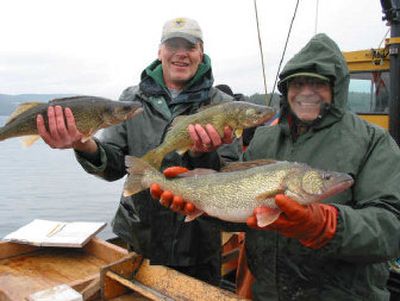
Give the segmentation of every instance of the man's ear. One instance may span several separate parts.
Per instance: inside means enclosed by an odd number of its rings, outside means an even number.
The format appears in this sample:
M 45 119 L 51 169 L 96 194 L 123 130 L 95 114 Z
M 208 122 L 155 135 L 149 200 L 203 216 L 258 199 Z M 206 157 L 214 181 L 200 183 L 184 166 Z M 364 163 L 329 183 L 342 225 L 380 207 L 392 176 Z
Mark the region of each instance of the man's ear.
M 158 60 L 161 61 L 162 61 L 161 58 L 161 45 L 158 50 Z

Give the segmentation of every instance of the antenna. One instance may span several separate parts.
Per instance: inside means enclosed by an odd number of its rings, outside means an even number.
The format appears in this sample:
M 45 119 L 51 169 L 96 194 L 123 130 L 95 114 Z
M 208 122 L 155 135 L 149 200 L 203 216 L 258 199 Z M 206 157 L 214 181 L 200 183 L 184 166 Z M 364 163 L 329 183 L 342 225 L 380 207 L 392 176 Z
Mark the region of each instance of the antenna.
M 261 40 L 259 23 L 257 5 L 256 0 L 254 0 L 254 5 L 256 20 L 257 29 L 259 46 L 261 59 L 262 66 L 262 70 L 264 83 L 265 101 L 268 106 L 267 93 L 267 85 L 265 71 L 264 57 L 263 53 L 262 44 Z
M 319 0 L 316 0 L 316 9 L 315 22 L 314 35 L 317 34 L 318 30 L 318 26 L 319 12 Z
M 275 89 L 278 79 L 281 68 L 285 55 L 289 40 L 293 25 L 297 12 L 300 0 L 297 0 L 293 16 L 290 24 L 289 29 L 284 47 L 277 71 L 273 87 L 269 101 L 267 104 L 269 105 L 273 102 L 272 101 L 274 95 Z

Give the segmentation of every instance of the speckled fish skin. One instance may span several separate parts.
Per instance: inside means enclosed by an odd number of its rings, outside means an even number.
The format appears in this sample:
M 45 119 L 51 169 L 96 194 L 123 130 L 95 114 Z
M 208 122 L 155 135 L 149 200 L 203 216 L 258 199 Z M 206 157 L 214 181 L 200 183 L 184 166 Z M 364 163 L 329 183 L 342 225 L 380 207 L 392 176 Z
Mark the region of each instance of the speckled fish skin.
M 240 137 L 243 129 L 263 124 L 274 116 L 276 112 L 274 108 L 241 101 L 230 101 L 209 107 L 195 114 L 177 118 L 177 122 L 173 124 L 167 133 L 163 142 L 161 145 L 145 154 L 142 158 L 148 162 L 154 167 L 159 169 L 163 158 L 169 153 L 173 151 L 177 151 L 182 154 L 193 146 L 187 129 L 190 124 L 199 124 L 204 126 L 208 124 L 212 124 L 222 138 L 225 126 L 230 126 L 235 132 L 236 137 Z
M 211 216 L 231 222 L 245 222 L 248 217 L 252 215 L 254 208 L 261 206 L 266 206 L 273 209 L 277 207 L 274 201 L 274 196 L 279 193 L 284 193 L 301 204 L 316 202 L 338 193 L 350 187 L 353 183 L 352 177 L 344 173 L 325 171 L 312 168 L 305 164 L 281 161 L 237 171 L 217 173 L 171 179 L 167 179 L 160 173 L 151 168 L 144 166 L 140 159 L 129 157 L 125 160 L 130 174 L 125 185 L 125 196 L 138 190 L 137 184 L 140 180 L 141 189 L 148 187 L 153 183 L 159 183 L 163 190 L 168 190 L 194 203 L 196 207 Z M 134 186 L 132 190 L 130 185 Z
M 105 98 L 92 96 L 75 96 L 71 97 L 61 98 L 52 100 L 47 103 L 34 102 L 21 104 L 13 114 L 9 120 L 4 126 L 0 128 L 0 141 L 10 138 L 31 135 L 37 135 L 36 117 L 39 113 L 43 116 L 47 128 L 48 125 L 47 110 L 49 106 L 54 106 L 58 105 L 64 108 L 69 107 L 73 113 L 77 127 L 82 134 L 88 138 L 101 128 L 105 128 L 119 123 L 141 112 L 142 105 L 138 102 L 129 102 L 113 101 Z

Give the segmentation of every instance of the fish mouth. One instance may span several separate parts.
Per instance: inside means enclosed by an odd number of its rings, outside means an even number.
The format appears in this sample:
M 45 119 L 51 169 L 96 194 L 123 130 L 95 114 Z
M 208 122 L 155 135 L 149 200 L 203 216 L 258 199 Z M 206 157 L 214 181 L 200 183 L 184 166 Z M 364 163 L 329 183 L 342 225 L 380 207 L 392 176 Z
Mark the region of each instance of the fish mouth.
M 331 188 L 320 196 L 320 199 L 324 199 L 342 192 L 346 190 L 351 187 L 354 183 L 354 181 L 352 177 L 350 176 L 348 176 L 349 178 L 343 180 L 337 183 Z
M 252 120 L 251 124 L 252 126 L 260 124 L 262 124 L 268 121 L 275 116 L 276 112 L 274 111 L 270 111 L 272 112 L 267 112 L 260 114 L 261 115 L 253 120 Z

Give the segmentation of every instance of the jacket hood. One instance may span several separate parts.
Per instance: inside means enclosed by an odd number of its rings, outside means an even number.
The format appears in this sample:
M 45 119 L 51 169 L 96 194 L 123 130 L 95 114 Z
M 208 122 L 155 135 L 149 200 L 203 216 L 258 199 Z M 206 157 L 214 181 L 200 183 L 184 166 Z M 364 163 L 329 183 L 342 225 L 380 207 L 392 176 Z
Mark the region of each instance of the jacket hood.
M 287 91 L 285 79 L 292 74 L 302 72 L 307 72 L 316 73 L 329 78 L 331 82 L 333 91 L 333 100 L 327 115 L 323 118 L 333 121 L 336 120 L 342 116 L 347 103 L 348 88 L 350 77 L 347 65 L 343 55 L 336 43 L 325 34 L 317 34 L 286 64 L 280 75 L 280 80 L 278 87 L 283 96 L 282 99 L 282 116 L 286 114 L 288 109 Z

